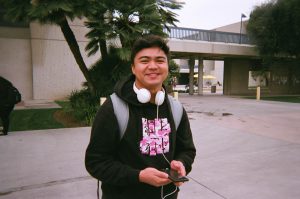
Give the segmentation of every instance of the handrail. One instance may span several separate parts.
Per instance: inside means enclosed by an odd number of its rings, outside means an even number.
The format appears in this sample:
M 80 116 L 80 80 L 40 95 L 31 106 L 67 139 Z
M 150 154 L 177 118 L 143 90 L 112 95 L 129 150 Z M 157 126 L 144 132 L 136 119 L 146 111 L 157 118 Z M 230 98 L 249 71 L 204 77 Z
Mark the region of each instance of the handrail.
M 173 38 L 185 40 L 193 40 L 200 41 L 217 42 L 231 43 L 244 44 L 253 44 L 250 40 L 248 36 L 249 35 L 243 34 L 226 32 L 210 30 L 196 29 L 189 28 L 175 27 L 168 27 L 169 30 L 166 29 L 168 28 L 164 28 L 164 32 L 168 35 L 169 38 Z

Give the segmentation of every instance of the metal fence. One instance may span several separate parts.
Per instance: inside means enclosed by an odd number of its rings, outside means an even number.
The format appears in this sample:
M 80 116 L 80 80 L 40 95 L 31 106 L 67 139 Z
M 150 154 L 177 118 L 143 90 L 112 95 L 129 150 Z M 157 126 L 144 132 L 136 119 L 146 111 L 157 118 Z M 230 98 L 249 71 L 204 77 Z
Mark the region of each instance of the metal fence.
M 200 41 L 217 42 L 232 43 L 243 44 L 252 44 L 250 41 L 249 37 L 245 34 L 233 33 L 217 31 L 206 30 L 198 29 L 185 28 L 175 27 L 169 27 L 168 31 L 165 27 L 164 31 L 167 35 L 168 33 L 169 38 L 173 38 L 185 40 L 193 40 Z

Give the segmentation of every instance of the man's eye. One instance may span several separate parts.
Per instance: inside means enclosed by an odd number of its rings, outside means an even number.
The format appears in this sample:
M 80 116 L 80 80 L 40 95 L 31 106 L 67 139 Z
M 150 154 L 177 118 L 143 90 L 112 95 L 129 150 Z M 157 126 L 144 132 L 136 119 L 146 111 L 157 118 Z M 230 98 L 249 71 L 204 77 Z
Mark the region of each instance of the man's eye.
M 149 62 L 147 61 L 149 60 L 140 60 L 140 62 L 144 64 Z
M 157 63 L 165 63 L 165 60 L 157 60 Z

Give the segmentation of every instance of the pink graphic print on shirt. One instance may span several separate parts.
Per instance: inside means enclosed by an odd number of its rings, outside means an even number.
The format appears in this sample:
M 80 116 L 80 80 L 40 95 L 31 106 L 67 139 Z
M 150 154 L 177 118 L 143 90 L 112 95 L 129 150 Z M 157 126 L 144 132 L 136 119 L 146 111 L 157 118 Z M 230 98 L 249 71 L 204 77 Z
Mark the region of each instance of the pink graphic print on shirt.
M 170 125 L 168 122 L 167 118 L 162 118 L 151 120 L 145 119 L 147 118 L 142 118 L 143 132 L 143 138 L 140 142 L 140 150 L 142 154 L 153 156 L 164 153 L 169 152 L 170 145 L 169 140 L 169 134 L 171 131 Z

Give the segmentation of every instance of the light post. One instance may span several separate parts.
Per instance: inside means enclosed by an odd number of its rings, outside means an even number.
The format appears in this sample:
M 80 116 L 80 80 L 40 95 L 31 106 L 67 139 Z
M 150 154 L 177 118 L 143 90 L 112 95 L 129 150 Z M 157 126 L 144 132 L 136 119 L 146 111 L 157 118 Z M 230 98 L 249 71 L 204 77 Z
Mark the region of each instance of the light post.
M 241 44 L 241 40 L 242 28 L 242 19 L 246 17 L 246 15 L 242 13 L 241 15 L 240 28 L 240 33 L 239 44 Z

